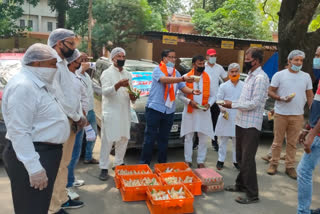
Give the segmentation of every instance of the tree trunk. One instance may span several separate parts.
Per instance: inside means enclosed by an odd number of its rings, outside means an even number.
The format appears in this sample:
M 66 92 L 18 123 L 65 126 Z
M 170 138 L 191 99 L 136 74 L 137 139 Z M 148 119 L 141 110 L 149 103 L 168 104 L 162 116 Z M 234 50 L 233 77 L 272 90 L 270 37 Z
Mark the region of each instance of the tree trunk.
M 66 15 L 66 11 L 67 11 L 69 7 L 68 2 L 68 0 L 49 0 L 49 6 L 51 7 L 52 11 L 57 11 L 58 16 L 57 17 L 57 27 L 59 28 L 63 28 L 65 27 Z

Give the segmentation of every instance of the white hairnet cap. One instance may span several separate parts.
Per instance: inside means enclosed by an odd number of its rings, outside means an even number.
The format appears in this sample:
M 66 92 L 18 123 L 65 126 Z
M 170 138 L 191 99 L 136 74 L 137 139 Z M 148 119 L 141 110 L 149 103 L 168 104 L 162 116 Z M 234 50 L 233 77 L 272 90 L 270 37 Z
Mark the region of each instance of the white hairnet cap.
M 36 43 L 34 44 L 28 48 L 24 55 L 24 56 L 22 59 L 22 64 L 25 65 L 26 65 L 32 62 L 42 61 L 46 61 L 52 59 L 57 58 L 57 54 L 55 50 L 49 46 L 44 44 L 38 43 Z
M 231 69 L 238 68 L 236 69 L 240 70 L 240 65 L 237 63 L 231 63 L 228 67 L 228 71 L 230 71 Z
M 305 53 L 303 51 L 299 50 L 294 50 L 290 52 L 288 56 L 288 60 L 290 60 L 297 56 L 303 56 L 301 57 L 305 58 Z
M 75 37 L 75 35 L 73 31 L 67 29 L 61 28 L 57 28 L 59 29 L 56 29 L 50 33 L 47 44 L 51 47 L 54 47 L 59 40 L 63 40 L 68 38 Z
M 69 64 L 78 59 L 81 55 L 80 51 L 77 49 L 75 49 L 71 57 L 66 58 L 66 59 L 68 63 Z
M 120 53 L 124 53 L 122 54 L 126 55 L 126 53 L 124 49 L 120 47 L 118 47 L 114 48 L 111 52 L 110 57 L 111 60 L 117 55 Z

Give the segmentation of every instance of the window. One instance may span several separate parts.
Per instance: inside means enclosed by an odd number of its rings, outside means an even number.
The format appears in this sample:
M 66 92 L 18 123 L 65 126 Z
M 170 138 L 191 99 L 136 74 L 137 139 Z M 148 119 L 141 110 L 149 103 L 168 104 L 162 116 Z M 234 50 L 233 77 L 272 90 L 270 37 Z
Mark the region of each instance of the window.
M 33 21 L 32 20 L 28 20 L 28 26 L 29 28 L 33 28 Z
M 21 19 L 20 20 L 20 27 L 25 27 L 25 20 Z
M 53 23 L 52 22 L 48 22 L 47 25 L 48 31 L 52 31 Z

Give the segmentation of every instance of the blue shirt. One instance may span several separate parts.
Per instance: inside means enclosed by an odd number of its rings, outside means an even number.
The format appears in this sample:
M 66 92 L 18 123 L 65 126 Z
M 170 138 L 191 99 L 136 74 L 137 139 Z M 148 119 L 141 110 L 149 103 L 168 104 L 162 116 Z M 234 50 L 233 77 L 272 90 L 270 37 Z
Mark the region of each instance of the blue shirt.
M 175 100 L 171 108 L 168 108 L 165 104 L 164 95 L 166 86 L 167 85 L 160 82 L 160 78 L 166 75 L 160 70 L 159 66 L 154 69 L 152 76 L 152 82 L 149 97 L 146 106 L 147 107 L 163 113 L 170 114 L 174 113 L 175 111 Z M 176 93 L 178 89 L 180 90 L 185 87 L 187 85 L 183 82 L 179 82 L 181 83 L 177 83 L 177 85 L 175 93 Z M 176 70 L 176 77 L 181 77 L 180 73 Z M 169 92 L 168 95 L 166 96 L 169 96 Z

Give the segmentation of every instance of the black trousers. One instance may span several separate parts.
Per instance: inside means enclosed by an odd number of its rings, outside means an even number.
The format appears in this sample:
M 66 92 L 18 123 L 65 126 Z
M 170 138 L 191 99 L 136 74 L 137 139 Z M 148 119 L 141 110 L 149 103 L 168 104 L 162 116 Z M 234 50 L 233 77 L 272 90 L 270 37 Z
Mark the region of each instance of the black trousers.
M 255 158 L 257 150 L 259 143 L 260 135 L 260 131 L 255 128 L 242 128 L 236 125 L 236 158 L 238 163 L 240 167 L 240 171 L 237 177 L 236 182 L 236 186 L 241 189 L 243 189 L 246 193 L 247 197 L 251 198 L 258 197 L 258 184 L 256 170 L 256 165 Z
M 46 171 L 48 179 L 48 186 L 41 191 L 37 189 L 30 187 L 29 175 L 22 162 L 17 159 L 15 152 L 10 141 L 6 146 L 6 147 L 3 153 L 3 159 L 5 166 L 6 171 L 9 177 L 11 185 L 12 196 L 14 207 L 15 214 L 47 214 L 49 208 L 54 184 L 59 167 L 62 154 L 62 145 L 50 145 L 38 142 L 34 142 L 35 149 L 40 156 L 40 162 L 43 167 Z
M 217 122 L 220 112 L 220 108 L 219 108 L 218 104 L 214 103 L 211 107 L 210 109 L 211 113 L 212 122 L 213 126 L 213 130 L 215 131 L 215 129 Z M 215 136 L 215 140 L 217 141 L 217 136 Z

